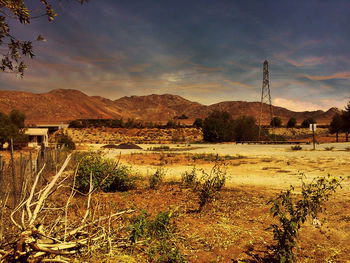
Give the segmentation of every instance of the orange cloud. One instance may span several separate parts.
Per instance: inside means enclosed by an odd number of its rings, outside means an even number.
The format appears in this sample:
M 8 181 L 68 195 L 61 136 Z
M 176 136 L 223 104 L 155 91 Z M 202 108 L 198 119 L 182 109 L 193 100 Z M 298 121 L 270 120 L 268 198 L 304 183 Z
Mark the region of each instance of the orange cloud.
M 248 84 L 243 83 L 235 81 L 226 80 L 224 80 L 232 86 L 239 86 L 245 88 L 251 89 L 255 89 L 258 87 L 248 85 Z
M 304 75 L 306 77 L 311 80 L 321 80 L 338 79 L 350 79 L 350 72 L 341 72 L 326 76 L 316 76 Z
M 141 73 L 145 71 L 145 70 L 151 66 L 152 65 L 148 63 L 144 63 L 142 64 L 136 65 L 128 68 L 129 73 L 130 72 L 137 73 Z

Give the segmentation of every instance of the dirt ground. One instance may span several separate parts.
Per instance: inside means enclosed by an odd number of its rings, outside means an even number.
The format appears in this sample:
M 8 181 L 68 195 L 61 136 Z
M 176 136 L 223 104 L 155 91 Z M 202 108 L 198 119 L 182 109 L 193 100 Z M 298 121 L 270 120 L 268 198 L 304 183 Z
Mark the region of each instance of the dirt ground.
M 120 159 L 121 163 L 131 166 L 134 173 L 144 178 L 142 185 L 136 189 L 126 193 L 102 194 L 104 202 L 113 202 L 116 207 L 133 207 L 146 210 L 152 216 L 161 211 L 176 210 L 176 241 L 182 254 L 190 262 L 269 262 L 266 258 L 270 245 L 274 244 L 272 232 L 266 229 L 274 220 L 269 212 L 271 205 L 266 203 L 293 184 L 298 189 L 301 184 L 300 178 L 305 175 L 304 180 L 309 181 L 316 177 L 330 175 L 344 178 L 341 189 L 332 196 L 327 204 L 327 211 L 320 216 L 321 227 L 312 226 L 311 221 L 306 222 L 298 234 L 297 262 L 350 262 L 350 143 L 340 143 L 338 144 L 319 144 L 314 151 L 312 145 L 301 145 L 301 150 L 292 150 L 290 145 L 219 144 L 205 144 L 181 145 L 177 144 L 159 145 L 140 145 L 143 150 L 104 150 L 106 157 Z M 195 166 L 199 170 L 210 171 L 216 162 L 224 162 L 227 166 L 227 183 L 217 199 L 206 207 L 201 213 L 193 213 L 198 207 L 198 197 L 191 189 L 180 187 L 181 173 L 189 171 Z M 147 177 L 153 174 L 160 166 L 165 170 L 167 182 L 155 190 L 149 189 Z M 124 262 L 149 262 L 149 258 L 145 255 L 146 248 L 141 246 Z M 95 149 L 99 149 L 100 145 L 94 145 Z M 163 146 L 163 151 L 158 151 L 159 147 Z M 114 257 L 109 262 L 116 262 Z M 142 257 L 135 259 L 136 255 Z

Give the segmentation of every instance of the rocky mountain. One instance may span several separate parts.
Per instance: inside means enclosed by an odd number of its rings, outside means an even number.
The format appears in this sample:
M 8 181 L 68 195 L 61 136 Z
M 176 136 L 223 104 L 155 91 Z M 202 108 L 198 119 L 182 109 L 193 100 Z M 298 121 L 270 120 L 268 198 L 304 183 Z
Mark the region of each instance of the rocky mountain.
M 137 120 L 150 121 L 165 122 L 177 116 L 186 115 L 188 118 L 187 123 L 191 123 L 196 118 L 205 118 L 212 110 L 225 110 L 231 113 L 235 119 L 242 115 L 250 115 L 258 119 L 260 115 L 260 102 L 231 101 L 221 102 L 207 106 L 199 103 L 190 101 L 179 96 L 169 94 L 159 95 L 137 96 L 123 97 L 114 101 L 109 99 L 97 96 L 89 96 L 77 90 L 65 89 L 58 89 L 47 93 L 37 94 L 29 92 L 9 91 L 0 91 L 0 111 L 7 113 L 15 108 L 25 113 L 27 118 L 26 121 L 28 124 L 69 122 L 71 120 L 82 118 L 133 118 Z M 314 111 L 296 112 L 280 107 L 273 106 L 274 116 L 279 116 L 285 124 L 290 117 L 294 117 L 300 122 L 308 117 L 312 117 L 322 124 L 328 124 L 331 120 L 333 116 L 338 110 L 333 107 L 326 112 L 322 111 Z M 268 116 L 263 115 L 264 119 L 264 123 L 268 122 Z M 264 112 L 268 112 L 268 105 L 264 105 Z

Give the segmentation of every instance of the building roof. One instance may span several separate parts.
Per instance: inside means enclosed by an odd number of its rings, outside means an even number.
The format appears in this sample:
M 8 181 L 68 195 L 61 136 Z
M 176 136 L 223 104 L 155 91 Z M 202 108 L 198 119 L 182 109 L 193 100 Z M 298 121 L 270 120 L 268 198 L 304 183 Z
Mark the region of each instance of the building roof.
M 27 128 L 25 131 L 26 136 L 27 135 L 38 136 L 43 136 L 48 134 L 48 128 Z

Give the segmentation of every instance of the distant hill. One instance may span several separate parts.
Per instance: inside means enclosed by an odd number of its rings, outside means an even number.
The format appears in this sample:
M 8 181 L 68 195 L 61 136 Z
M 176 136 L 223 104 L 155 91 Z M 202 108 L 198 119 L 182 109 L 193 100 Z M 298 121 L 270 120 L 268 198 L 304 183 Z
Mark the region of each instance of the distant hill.
M 213 104 L 208 106 L 193 102 L 176 95 L 167 94 L 161 95 L 136 96 L 124 97 L 113 101 L 99 96 L 89 96 L 77 90 L 65 89 L 57 89 L 47 93 L 35 94 L 30 92 L 8 91 L 0 91 L 0 111 L 7 113 L 15 108 L 25 113 L 27 118 L 26 121 L 28 124 L 39 123 L 47 123 L 68 122 L 75 119 L 82 118 L 121 118 L 125 119 L 132 118 L 138 120 L 158 122 L 165 122 L 177 116 L 186 115 L 188 118 L 187 122 L 190 123 L 196 118 L 204 118 L 212 111 L 216 109 L 229 111 L 235 119 L 242 115 L 254 116 L 258 121 L 260 114 L 260 102 L 229 101 Z M 290 117 L 295 117 L 299 123 L 307 117 L 313 117 L 319 124 L 329 124 L 334 114 L 339 111 L 335 108 L 332 108 L 327 111 L 312 111 L 296 112 L 280 107 L 273 106 L 274 115 L 280 117 L 285 124 Z M 269 122 L 267 115 L 263 123 Z M 265 105 L 267 113 L 268 106 Z

